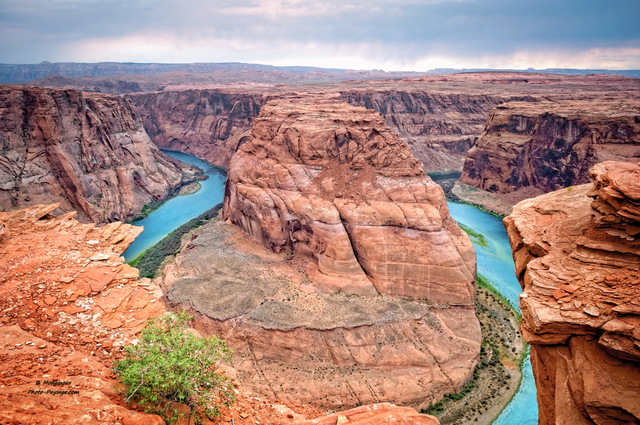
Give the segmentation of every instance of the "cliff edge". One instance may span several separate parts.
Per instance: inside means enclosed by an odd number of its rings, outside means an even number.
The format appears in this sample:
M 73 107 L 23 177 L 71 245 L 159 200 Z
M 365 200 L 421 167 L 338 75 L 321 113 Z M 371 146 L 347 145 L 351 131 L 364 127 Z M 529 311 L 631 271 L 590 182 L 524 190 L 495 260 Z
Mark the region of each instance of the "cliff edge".
M 640 423 L 640 162 L 604 162 L 593 167 L 590 172 L 593 183 L 551 193 L 519 203 L 505 222 L 512 246 L 517 275 L 523 288 L 520 300 L 523 318 L 521 329 L 525 338 L 531 345 L 531 358 L 537 385 L 541 424 L 621 424 Z

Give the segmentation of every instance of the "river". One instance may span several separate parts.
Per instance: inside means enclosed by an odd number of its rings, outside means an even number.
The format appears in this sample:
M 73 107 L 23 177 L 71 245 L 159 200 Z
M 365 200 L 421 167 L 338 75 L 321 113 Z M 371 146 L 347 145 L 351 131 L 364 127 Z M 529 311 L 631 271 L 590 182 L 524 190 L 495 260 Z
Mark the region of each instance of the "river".
M 131 261 L 178 227 L 209 209 L 223 200 L 226 175 L 225 170 L 211 165 L 193 156 L 179 152 L 162 150 L 168 155 L 203 169 L 209 177 L 201 182 L 201 189 L 192 195 L 178 196 L 166 202 L 146 218 L 132 223 L 144 227 L 144 231 L 124 253 L 125 260 Z M 478 272 L 490 280 L 494 287 L 519 311 L 518 298 L 520 287 L 514 273 L 514 266 L 507 234 L 500 219 L 473 206 L 449 201 L 448 203 L 451 215 L 454 219 L 484 236 L 487 242 L 486 246 L 475 245 L 478 264 Z M 523 380 L 514 398 L 493 424 L 498 425 L 535 425 L 538 421 L 535 385 L 528 355 L 523 363 Z
M 188 221 L 198 216 L 223 200 L 226 177 L 226 171 L 219 167 L 214 166 L 191 155 L 175 151 L 161 150 L 166 154 L 187 163 L 198 166 L 205 172 L 208 178 L 200 182 L 201 188 L 194 194 L 175 197 L 162 204 L 159 208 L 149 214 L 146 218 L 135 221 L 131 224 L 144 227 L 144 231 L 136 239 L 123 254 L 126 261 L 131 261 L 158 242 L 169 233 Z
M 460 223 L 483 235 L 487 243 L 483 246 L 474 243 L 477 256 L 478 273 L 490 280 L 494 288 L 500 292 L 518 312 L 519 310 L 518 298 L 522 288 L 515 276 L 513 259 L 507 233 L 500 218 L 485 212 L 471 205 L 448 201 L 451 216 Z M 520 386 L 514 397 L 501 414 L 492 424 L 496 425 L 536 425 L 538 421 L 538 413 L 535 383 L 528 354 L 523 362 L 522 368 L 523 376 Z

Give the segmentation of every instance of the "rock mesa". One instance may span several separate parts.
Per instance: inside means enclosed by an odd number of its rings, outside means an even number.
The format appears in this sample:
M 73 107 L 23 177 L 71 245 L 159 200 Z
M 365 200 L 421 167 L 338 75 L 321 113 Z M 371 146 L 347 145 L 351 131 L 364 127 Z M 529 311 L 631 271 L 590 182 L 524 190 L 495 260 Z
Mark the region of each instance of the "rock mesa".
M 517 274 L 524 290 L 520 299 L 523 319 L 521 327 L 524 337 L 531 345 L 531 358 L 537 385 L 541 424 L 627 424 L 640 422 L 640 162 L 604 162 L 592 167 L 591 174 L 594 183 L 565 189 L 519 203 L 505 220 L 513 250 Z
M 421 165 L 413 156 L 407 145 L 387 128 L 381 116 L 374 111 L 352 106 L 336 100 L 308 96 L 275 99 L 265 104 L 253 126 L 250 138 L 231 159 L 222 216 L 274 252 L 289 251 L 306 256 L 318 265 L 313 277 L 317 284 L 328 290 L 363 295 L 391 294 L 451 304 L 474 304 L 475 255 L 469 239 L 449 215 L 442 189 L 423 173 Z

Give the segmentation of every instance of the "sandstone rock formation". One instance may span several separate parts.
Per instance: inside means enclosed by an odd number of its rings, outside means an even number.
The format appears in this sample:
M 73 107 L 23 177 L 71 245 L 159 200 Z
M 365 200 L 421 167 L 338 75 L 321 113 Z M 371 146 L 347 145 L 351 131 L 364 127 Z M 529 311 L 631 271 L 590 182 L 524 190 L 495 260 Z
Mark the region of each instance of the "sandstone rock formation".
M 388 126 L 400 136 L 410 147 L 413 153 L 424 165 L 427 172 L 461 171 L 467 151 L 473 145 L 485 126 L 487 117 L 493 108 L 509 99 L 508 97 L 484 94 L 439 93 L 407 87 L 394 90 L 371 90 L 362 89 L 341 92 L 341 98 L 354 106 L 360 106 L 375 110 L 383 115 Z
M 640 424 L 640 162 L 605 162 L 592 167 L 591 174 L 594 183 L 566 189 L 521 202 L 505 221 L 513 249 L 517 275 L 523 287 L 520 303 L 523 317 L 522 333 L 531 346 L 531 358 L 537 385 L 541 424 Z
M 317 264 L 316 283 L 329 290 L 364 295 L 391 294 L 451 304 L 473 305 L 475 266 L 475 255 L 468 237 L 449 216 L 442 189 L 423 173 L 421 165 L 412 155 L 407 145 L 388 129 L 378 113 L 324 97 L 291 97 L 268 101 L 255 122 L 249 139 L 231 159 L 223 209 L 223 217 L 275 252 L 291 251 L 311 258 Z
M 449 216 L 441 188 L 426 177 L 407 146 L 388 129 L 378 113 L 322 96 L 294 96 L 273 99 L 263 106 L 249 139 L 232 158 L 222 215 L 241 229 L 219 222 L 204 227 L 164 271 L 162 280 L 170 304 L 185 306 L 198 313 L 198 330 L 223 336 L 236 353 L 234 364 L 240 381 L 254 393 L 273 400 L 298 401 L 333 410 L 387 401 L 419 408 L 461 388 L 470 377 L 479 355 L 482 334 L 475 314 L 474 291 L 475 258 L 469 239 Z M 247 240 L 244 231 L 266 248 Z
M 400 407 L 387 403 L 381 403 L 359 407 L 346 411 L 311 420 L 300 422 L 300 425 L 376 425 L 399 424 L 407 424 L 440 425 L 436 417 L 418 414 L 414 409 Z
M 574 185 L 587 183 L 589 179 L 588 170 L 596 163 L 608 160 L 625 160 L 640 157 L 640 102 L 631 94 L 627 99 L 619 95 L 612 98 L 594 95 L 589 98 L 534 102 L 509 102 L 499 106 L 492 112 L 484 132 L 466 156 L 461 182 L 492 192 L 509 193 L 524 188 L 536 188 L 547 192 Z
M 215 165 L 228 167 L 230 159 L 244 139 L 249 135 L 252 121 L 258 114 L 263 101 L 261 93 L 247 94 L 228 92 L 217 90 L 185 90 L 131 95 L 129 97 L 136 106 L 141 116 L 145 128 L 154 143 L 163 148 L 190 153 Z
M 170 303 L 178 307 L 188 307 L 197 315 L 196 328 L 204 334 L 218 334 L 234 349 L 233 366 L 243 387 L 255 395 L 285 402 L 302 402 L 326 409 L 339 410 L 365 404 L 388 402 L 421 408 L 449 393 L 458 391 L 469 379 L 478 360 L 482 338 L 473 302 L 463 305 L 451 305 L 388 296 L 368 297 L 325 292 L 315 289 L 305 259 L 297 255 L 288 261 L 248 239 L 237 227 L 219 221 L 204 226 L 164 270 L 162 284 Z
M 28 87 L 0 87 L 0 146 L 3 153 L 0 157 L 0 208 L 6 210 L 42 203 L 61 203 L 61 211 L 79 210 L 80 218 L 100 222 L 131 219 L 146 203 L 166 197 L 182 184 L 195 179 L 198 171 L 163 154 L 151 143 L 130 102 L 120 97 L 83 93 L 71 90 L 62 90 Z
M 126 424 L 164 424 L 159 417 L 133 411 L 123 407 L 117 389 L 117 381 L 110 368 L 111 362 L 144 326 L 147 319 L 165 311 L 160 299 L 162 291 L 147 280 L 137 280 L 138 271 L 124 264 L 121 254 L 142 230 L 126 224 L 114 223 L 99 228 L 92 224 L 81 224 L 73 219 L 73 212 L 56 218 L 49 214 L 59 206 L 54 204 L 9 212 L 0 212 L 0 222 L 5 230 L 0 240 L 0 406 L 3 423 L 12 424 L 41 423 L 88 424 L 119 423 Z
M 47 205 L 0 213 L 0 422 L 7 425 L 40 424 L 83 424 L 159 425 L 165 423 L 160 417 L 129 409 L 120 395 L 121 385 L 111 371 L 113 361 L 119 359 L 124 345 L 132 343 L 148 319 L 165 311 L 161 289 L 147 279 L 137 280 L 138 271 L 122 263 L 121 254 L 142 229 L 115 222 L 102 227 L 77 222 L 71 213 L 56 217 L 51 214 L 59 206 Z M 317 409 L 297 404 L 292 405 L 293 409 L 248 397 L 242 390 L 237 393 L 237 401 L 231 408 L 223 409 L 220 423 L 247 425 L 259 422 L 277 425 L 300 423 L 322 415 Z M 422 423 L 429 418 L 410 409 L 384 405 L 362 407 L 361 411 L 371 411 L 382 417 L 392 416 L 402 423 Z M 341 417 L 360 418 L 369 416 L 346 411 Z

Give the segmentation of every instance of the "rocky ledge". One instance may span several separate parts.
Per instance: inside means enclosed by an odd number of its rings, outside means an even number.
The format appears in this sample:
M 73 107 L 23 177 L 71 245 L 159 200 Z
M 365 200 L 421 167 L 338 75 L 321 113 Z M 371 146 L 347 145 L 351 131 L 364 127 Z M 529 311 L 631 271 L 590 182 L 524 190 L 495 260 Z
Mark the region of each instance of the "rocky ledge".
M 124 345 L 130 343 L 149 318 L 164 312 L 160 288 L 146 280 L 138 280 L 138 271 L 122 263 L 121 254 L 142 230 L 129 225 L 114 223 L 101 227 L 77 222 L 72 213 L 57 217 L 50 215 L 59 205 L 53 204 L 9 212 L 0 212 L 0 223 L 3 233 L 0 237 L 0 408 L 4 424 L 44 423 L 85 424 L 117 423 L 135 425 L 164 423 L 159 417 L 130 410 L 124 407 L 117 391 L 119 383 L 111 371 L 111 362 L 119 356 Z
M 512 246 L 518 277 L 523 287 L 520 303 L 523 317 L 521 329 L 526 340 L 531 344 L 531 356 L 538 392 L 541 424 L 623 424 L 640 423 L 640 162 L 605 162 L 592 167 L 591 174 L 594 183 L 566 189 L 521 202 L 505 220 Z
M 148 137 L 131 103 L 122 97 L 66 90 L 31 87 L 5 87 L 0 88 L 0 209 L 7 210 L 38 204 L 60 203 L 61 212 L 78 211 L 80 220 L 98 222 L 125 221 L 131 219 L 150 201 L 157 201 L 168 196 L 184 183 L 198 178 L 200 173 L 196 168 L 175 160 L 161 153 Z
M 423 173 L 421 164 L 413 157 L 408 146 L 389 130 L 379 113 L 326 97 L 306 95 L 274 99 L 265 104 L 254 124 L 249 139 L 231 159 L 222 216 L 274 252 L 290 252 L 310 258 L 316 267 L 308 270 L 314 284 L 327 290 L 363 295 L 389 294 L 424 299 L 445 304 L 474 305 L 475 255 L 470 240 L 449 215 L 442 189 Z

